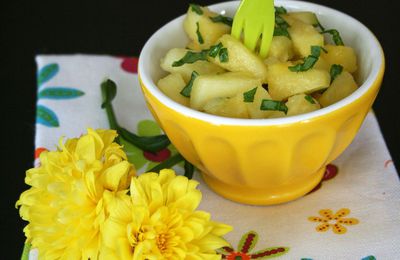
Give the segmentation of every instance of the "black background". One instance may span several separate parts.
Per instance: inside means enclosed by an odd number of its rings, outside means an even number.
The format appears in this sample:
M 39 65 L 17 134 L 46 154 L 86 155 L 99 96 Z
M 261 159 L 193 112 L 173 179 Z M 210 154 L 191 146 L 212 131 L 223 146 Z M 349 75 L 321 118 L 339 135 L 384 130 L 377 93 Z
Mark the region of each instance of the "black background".
M 17 259 L 20 255 L 24 239 L 22 230 L 25 223 L 19 219 L 18 211 L 13 207 L 21 192 L 27 188 L 24 184 L 25 170 L 32 167 L 33 157 L 34 124 L 36 91 L 34 55 L 40 54 L 91 53 L 95 54 L 138 55 L 145 42 L 153 32 L 168 21 L 184 13 L 190 1 L 205 5 L 220 2 L 215 0 L 198 0 L 194 1 L 180 0 L 158 1 L 151 0 L 133 1 L 109 1 L 105 2 L 93 1 L 15 1 L 9 0 L 0 2 L 0 10 L 1 84 L 2 123 L 1 178 L 2 191 L 1 218 L 1 236 L 2 255 L 9 251 L 7 259 Z M 349 0 L 321 1 L 313 1 L 342 11 L 358 19 L 373 31 L 382 44 L 386 57 L 386 71 L 382 88 L 374 105 L 375 110 L 385 138 L 396 166 L 400 164 L 400 152 L 399 81 L 399 50 L 398 33 L 400 24 L 398 10 L 394 7 L 395 1 L 384 0 L 378 1 L 353 1 Z

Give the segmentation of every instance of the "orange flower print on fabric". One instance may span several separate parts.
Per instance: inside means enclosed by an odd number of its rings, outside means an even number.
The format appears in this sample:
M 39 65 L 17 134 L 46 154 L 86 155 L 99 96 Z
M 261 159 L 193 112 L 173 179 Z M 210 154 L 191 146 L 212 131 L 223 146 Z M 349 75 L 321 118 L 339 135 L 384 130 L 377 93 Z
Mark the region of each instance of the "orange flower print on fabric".
M 334 214 L 331 209 L 323 209 L 319 211 L 321 217 L 317 216 L 312 216 L 308 218 L 309 221 L 322 223 L 316 227 L 316 231 L 321 232 L 325 232 L 332 228 L 332 231 L 336 234 L 344 234 L 347 232 L 347 228 L 343 225 L 355 225 L 359 223 L 359 220 L 355 218 L 344 218 L 350 214 L 350 210 L 346 208 L 342 208 Z

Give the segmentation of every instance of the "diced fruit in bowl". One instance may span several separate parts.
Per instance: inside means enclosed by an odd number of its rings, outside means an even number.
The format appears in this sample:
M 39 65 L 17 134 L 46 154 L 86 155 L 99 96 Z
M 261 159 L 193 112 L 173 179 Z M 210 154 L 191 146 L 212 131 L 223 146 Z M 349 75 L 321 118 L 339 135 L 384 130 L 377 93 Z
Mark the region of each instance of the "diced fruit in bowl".
M 158 86 L 163 93 L 178 103 L 206 113 L 233 118 L 271 118 L 291 116 L 311 112 L 330 105 L 346 97 L 357 89 L 357 84 L 351 75 L 357 71 L 357 57 L 352 47 L 345 46 L 339 32 L 335 29 L 324 29 L 315 13 L 307 11 L 288 12 L 284 7 L 277 7 L 275 13 L 275 30 L 267 58 L 262 60 L 256 52 L 250 51 L 241 40 L 230 35 L 232 18 L 212 11 L 206 7 L 191 4 L 183 21 L 183 27 L 189 41 L 181 43 L 188 48 L 171 48 L 161 60 L 161 68 L 170 74 L 158 81 Z M 245 95 L 251 88 L 255 90 L 252 101 L 246 100 Z

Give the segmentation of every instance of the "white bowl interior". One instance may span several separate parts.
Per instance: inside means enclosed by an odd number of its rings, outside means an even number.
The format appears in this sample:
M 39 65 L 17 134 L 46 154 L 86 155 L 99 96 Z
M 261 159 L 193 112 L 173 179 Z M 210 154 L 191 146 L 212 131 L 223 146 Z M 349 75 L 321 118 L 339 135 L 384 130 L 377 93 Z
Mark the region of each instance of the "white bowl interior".
M 372 84 L 377 77 L 384 62 L 384 57 L 382 49 L 378 41 L 368 28 L 355 19 L 339 11 L 323 6 L 306 2 L 287 0 L 275 0 L 275 6 L 283 6 L 289 11 L 310 11 L 316 13 L 321 24 L 328 29 L 337 29 L 340 33 L 345 44 L 355 48 L 357 56 L 359 68 L 356 77 L 357 82 L 360 86 L 358 90 L 342 100 L 332 105 L 310 113 L 288 117 L 272 119 L 242 119 L 228 118 L 211 115 L 194 110 L 176 103 L 163 94 L 157 87 L 156 84 L 159 79 L 167 74 L 160 68 L 160 59 L 172 48 L 183 47 L 188 43 L 188 39 L 183 29 L 183 23 L 184 15 L 180 16 L 159 29 L 147 42 L 142 50 L 139 60 L 139 72 L 141 79 L 148 90 L 158 99 L 163 103 L 175 110 L 179 111 L 187 116 L 196 118 L 220 125 L 271 125 L 291 123 L 305 120 L 323 115 L 339 108 L 355 100 L 364 94 Z M 216 12 L 233 17 L 239 3 L 239 1 L 230 1 L 210 6 L 209 8 Z

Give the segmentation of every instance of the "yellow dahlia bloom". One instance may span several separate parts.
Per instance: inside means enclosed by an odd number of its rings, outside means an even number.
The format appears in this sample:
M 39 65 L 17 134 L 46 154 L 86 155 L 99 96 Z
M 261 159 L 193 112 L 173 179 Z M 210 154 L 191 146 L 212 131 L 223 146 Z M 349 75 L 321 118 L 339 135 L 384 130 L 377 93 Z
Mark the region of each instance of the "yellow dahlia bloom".
M 61 138 L 58 151 L 44 152 L 40 155 L 40 167 L 27 170 L 25 182 L 32 187 L 22 194 L 16 204 L 20 209 L 20 214 L 23 219 L 29 222 L 24 231 L 28 241 L 32 244 L 32 248 L 37 248 L 39 252 L 39 259 L 98 259 L 102 239 L 100 233 L 102 227 L 109 214 L 108 205 L 114 205 L 113 201 L 126 196 L 131 179 L 135 172 L 134 168 L 128 162 L 125 154 L 119 145 L 113 142 L 117 135 L 115 131 L 109 130 L 95 130 L 88 129 L 88 133 L 77 139 L 68 139 L 64 145 Z
M 151 260 L 174 259 L 180 260 L 185 259 L 218 259 L 222 258 L 214 251 L 229 244 L 221 237 L 233 228 L 224 224 L 211 221 L 209 212 L 195 211 L 201 200 L 201 192 L 197 189 L 198 183 L 183 176 L 176 176 L 173 170 L 164 169 L 159 174 L 153 173 L 146 173 L 132 179 L 130 187 L 130 194 L 113 201 L 110 205 L 110 216 L 105 222 L 103 232 L 103 247 L 99 259 L 133 259 L 138 260 L 147 259 Z

